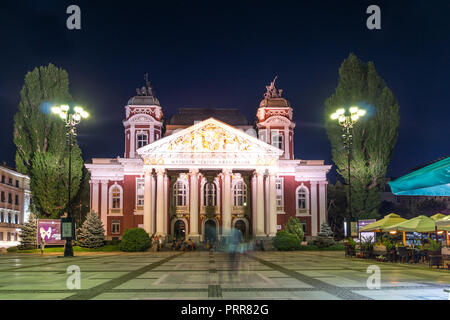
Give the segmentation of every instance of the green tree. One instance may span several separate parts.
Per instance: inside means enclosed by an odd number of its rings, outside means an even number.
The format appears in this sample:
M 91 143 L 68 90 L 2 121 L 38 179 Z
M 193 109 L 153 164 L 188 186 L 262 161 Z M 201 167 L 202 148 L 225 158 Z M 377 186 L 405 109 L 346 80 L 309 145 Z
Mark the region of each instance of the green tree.
M 327 189 L 328 211 L 327 209 L 328 216 L 328 220 L 329 224 L 337 239 L 342 239 L 344 236 L 344 219 L 348 218 L 347 205 L 347 198 L 346 189 L 344 185 L 338 180 L 334 185 L 329 182 Z
M 399 120 L 399 105 L 391 90 L 387 87 L 382 78 L 378 75 L 372 62 L 364 63 L 351 53 L 348 58 L 344 60 L 339 70 L 339 82 L 334 94 L 326 100 L 324 110 L 326 131 L 332 147 L 332 158 L 337 167 L 337 172 L 348 182 L 347 155 L 344 149 L 342 138 L 342 130 L 337 121 L 330 119 L 330 115 L 340 108 L 355 105 L 366 109 L 367 114 L 355 124 L 353 132 L 353 145 L 351 157 L 352 210 L 353 217 L 362 218 L 378 218 L 378 208 L 380 204 L 381 191 L 385 183 L 387 167 L 391 158 L 398 134 Z
M 296 218 L 292 217 L 290 217 L 288 221 L 285 225 L 285 230 L 290 233 L 293 234 L 294 234 L 299 238 L 300 242 L 303 241 L 304 235 L 303 226 L 301 222 Z
M 20 237 L 21 238 L 20 245 L 18 246 L 20 250 L 32 249 L 36 249 L 37 245 L 37 221 L 36 216 L 32 213 L 30 213 L 28 220 L 23 226 L 21 230 Z
M 26 74 L 24 84 L 20 93 L 21 97 L 17 112 L 14 118 L 14 142 L 17 148 L 16 157 L 16 167 L 19 172 L 29 175 L 32 195 L 32 205 L 39 216 L 57 218 L 67 205 L 68 199 L 68 147 L 66 141 L 65 126 L 63 121 L 50 113 L 50 105 L 66 103 L 73 101 L 69 92 L 69 79 L 66 71 L 51 64 L 47 66 L 41 66 Z M 76 195 L 80 184 L 83 163 L 79 146 L 75 144 L 72 155 L 72 173 L 71 190 L 72 198 Z
M 104 245 L 105 237 L 105 231 L 102 222 L 97 213 L 90 211 L 87 215 L 86 219 L 83 224 L 81 228 L 77 231 L 77 240 L 78 244 L 82 247 L 91 248 L 96 248 L 100 247 Z

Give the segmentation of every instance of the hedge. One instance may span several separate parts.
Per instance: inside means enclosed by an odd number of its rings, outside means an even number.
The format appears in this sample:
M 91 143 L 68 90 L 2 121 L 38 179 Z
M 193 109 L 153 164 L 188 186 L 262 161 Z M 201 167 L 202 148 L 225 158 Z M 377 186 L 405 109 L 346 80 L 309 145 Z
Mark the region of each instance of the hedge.
M 150 238 L 148 234 L 144 229 L 140 228 L 130 228 L 126 229 L 123 235 L 119 246 L 121 251 L 131 252 L 144 251 L 150 247 L 151 243 Z

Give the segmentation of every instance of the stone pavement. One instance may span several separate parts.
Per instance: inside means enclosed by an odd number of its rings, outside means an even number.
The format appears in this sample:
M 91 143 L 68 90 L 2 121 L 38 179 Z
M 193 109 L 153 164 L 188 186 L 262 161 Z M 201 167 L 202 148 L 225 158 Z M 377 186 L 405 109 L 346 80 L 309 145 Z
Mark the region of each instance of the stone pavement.
M 55 255 L 47 256 L 20 254 L 0 255 L 0 299 L 194 299 L 290 299 L 337 300 L 341 299 L 362 300 L 372 299 L 417 300 L 448 300 L 450 295 L 443 290 L 450 288 L 450 271 L 430 269 L 426 266 L 408 265 L 344 258 L 344 252 L 304 252 L 251 252 L 233 258 L 223 252 L 172 252 L 120 253 L 81 255 L 71 258 L 60 258 Z M 81 289 L 69 290 L 65 284 L 69 276 L 66 272 L 69 265 L 77 265 L 81 271 Z M 366 284 L 368 278 L 367 267 L 373 263 L 381 268 L 381 289 L 369 289 Z

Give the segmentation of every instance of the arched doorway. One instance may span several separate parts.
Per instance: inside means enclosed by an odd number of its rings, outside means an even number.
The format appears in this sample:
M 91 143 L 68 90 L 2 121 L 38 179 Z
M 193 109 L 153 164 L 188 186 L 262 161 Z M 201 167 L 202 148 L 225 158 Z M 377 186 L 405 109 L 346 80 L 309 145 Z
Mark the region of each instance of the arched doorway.
M 182 220 L 177 220 L 174 225 L 174 239 L 177 240 L 184 240 L 185 238 L 185 222 Z
M 244 239 L 246 239 L 247 236 L 246 231 L 246 225 L 244 221 L 242 220 L 237 220 L 235 224 L 235 227 L 236 229 L 241 231 L 243 238 Z
M 204 240 L 205 242 L 209 240 L 210 244 L 212 242 L 217 242 L 217 229 L 216 222 L 213 220 L 210 219 L 206 221 L 204 225 L 205 230 L 204 233 Z

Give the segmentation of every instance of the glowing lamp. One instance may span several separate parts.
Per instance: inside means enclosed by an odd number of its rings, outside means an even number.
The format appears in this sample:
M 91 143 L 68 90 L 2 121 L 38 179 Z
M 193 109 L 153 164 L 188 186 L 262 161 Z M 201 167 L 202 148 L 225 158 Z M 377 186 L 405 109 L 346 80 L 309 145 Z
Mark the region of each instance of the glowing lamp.
M 89 113 L 83 110 L 81 113 L 80 112 L 82 118 L 88 118 L 89 117 Z
M 345 116 L 344 115 L 340 115 L 338 118 L 340 122 L 344 122 L 345 120 Z
M 341 108 L 342 109 L 338 109 L 336 112 L 337 115 L 343 115 L 345 113 L 345 109 Z
M 63 112 L 62 111 L 59 115 L 61 119 L 66 119 L 67 115 L 67 113 Z
M 437 231 L 438 236 L 439 235 L 441 235 L 445 232 L 443 231 Z
M 351 118 L 353 121 L 357 121 L 359 118 L 358 114 L 353 114 L 352 113 Z
M 361 117 L 365 115 L 366 113 L 366 111 L 362 109 L 359 109 L 357 113 L 359 117 L 360 116 Z
M 80 114 L 84 111 L 82 107 L 78 106 L 76 106 L 75 108 L 74 106 L 74 110 L 76 113 L 80 113 Z
M 79 113 L 75 113 L 74 115 L 73 113 L 73 119 L 76 121 L 80 121 L 81 119 L 81 115 Z
M 389 233 L 393 235 L 397 234 L 397 231 L 390 231 Z
M 350 106 L 349 112 L 353 114 L 358 112 L 358 107 L 354 106 L 353 106 L 351 108 Z
M 67 105 L 61 105 L 60 107 L 62 111 L 67 112 L 69 110 L 69 106 Z
M 334 120 L 338 119 L 339 115 L 337 113 L 333 113 L 331 116 L 331 119 Z
M 51 112 L 54 114 L 59 114 L 61 113 L 61 109 L 59 107 L 55 106 L 54 105 L 51 109 Z

